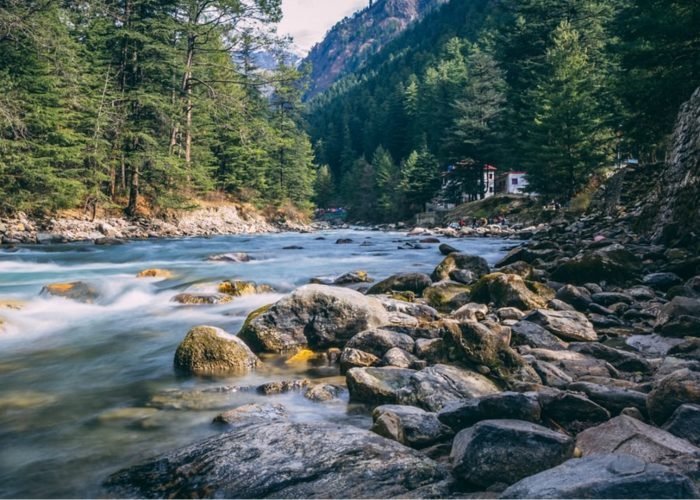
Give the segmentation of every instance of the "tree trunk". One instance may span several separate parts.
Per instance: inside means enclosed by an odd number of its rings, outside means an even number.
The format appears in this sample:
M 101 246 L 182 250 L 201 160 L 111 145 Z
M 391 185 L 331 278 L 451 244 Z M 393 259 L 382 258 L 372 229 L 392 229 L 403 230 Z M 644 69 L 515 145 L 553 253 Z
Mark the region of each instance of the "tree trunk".
M 131 178 L 129 194 L 129 198 L 128 205 L 126 211 L 127 215 L 131 217 L 135 216 L 137 212 L 137 207 L 139 192 L 139 172 L 138 167 L 134 165 L 131 172 Z

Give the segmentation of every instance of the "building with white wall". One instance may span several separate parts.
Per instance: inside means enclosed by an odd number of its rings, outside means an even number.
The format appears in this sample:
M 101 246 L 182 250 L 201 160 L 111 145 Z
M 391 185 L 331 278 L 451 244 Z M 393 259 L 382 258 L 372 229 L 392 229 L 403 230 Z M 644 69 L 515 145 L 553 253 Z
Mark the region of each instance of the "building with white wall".
M 508 194 L 524 194 L 528 184 L 526 177 L 527 173 L 523 171 L 510 171 L 499 175 L 496 181 L 496 192 Z

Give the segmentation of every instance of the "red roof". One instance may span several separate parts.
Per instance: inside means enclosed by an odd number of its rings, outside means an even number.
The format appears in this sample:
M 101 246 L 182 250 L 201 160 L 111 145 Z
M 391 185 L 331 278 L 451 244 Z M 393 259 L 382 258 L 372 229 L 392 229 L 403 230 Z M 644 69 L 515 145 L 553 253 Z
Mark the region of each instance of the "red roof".
M 527 174 L 527 172 L 523 171 L 509 171 L 508 174 Z
M 489 171 L 496 171 L 497 169 L 497 168 L 491 165 L 486 165 L 484 168 L 484 170 Z

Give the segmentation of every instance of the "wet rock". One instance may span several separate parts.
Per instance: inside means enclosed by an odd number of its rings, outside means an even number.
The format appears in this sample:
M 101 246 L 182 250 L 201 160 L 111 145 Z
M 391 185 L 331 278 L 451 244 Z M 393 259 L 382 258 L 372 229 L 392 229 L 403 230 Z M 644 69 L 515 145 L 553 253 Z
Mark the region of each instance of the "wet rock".
M 650 463 L 657 463 L 668 466 L 679 472 L 696 476 L 700 468 L 700 449 L 683 439 L 677 437 L 664 430 L 646 424 L 632 417 L 621 415 L 599 426 L 585 430 L 577 436 L 576 444 L 585 456 L 597 454 L 616 453 L 631 455 Z
M 442 243 L 444 244 L 440 244 L 439 249 L 440 253 L 446 256 L 452 253 L 459 253 L 459 250 L 446 243 Z
M 691 443 L 696 446 L 700 446 L 700 405 L 696 404 L 683 404 L 678 407 L 663 427 L 668 432 Z
M 595 357 L 606 361 L 619 370 L 629 372 L 651 373 L 652 369 L 651 364 L 643 357 L 628 351 L 617 349 L 598 343 L 593 342 L 589 343 L 582 343 L 577 342 L 569 344 L 569 349 L 573 351 Z
M 288 413 L 286 409 L 283 405 L 279 404 L 263 403 L 265 404 L 247 404 L 225 412 L 218 415 L 214 418 L 213 423 L 218 424 L 235 425 L 239 425 L 246 422 L 255 423 L 263 420 L 268 421 L 284 421 L 288 419 Z
M 383 405 L 375 408 L 372 414 L 373 422 L 371 431 L 389 439 L 396 441 L 409 447 L 419 449 L 427 447 L 439 442 L 445 441 L 453 436 L 453 431 L 438 420 L 437 415 L 412 406 L 396 405 Z
M 125 244 L 124 240 L 116 238 L 110 237 L 102 237 L 94 240 L 94 244 L 100 246 L 113 246 Z
M 565 391 L 561 391 L 549 389 L 549 390 L 538 393 L 539 398 L 542 409 L 542 418 L 550 420 L 572 432 L 578 432 L 589 427 L 597 425 L 610 419 L 611 416 L 608 410 L 584 396 L 580 394 Z
M 290 380 L 276 381 L 263 384 L 256 388 L 256 392 L 266 396 L 282 394 L 293 392 L 302 392 L 311 385 L 311 381 L 307 379 L 297 379 L 295 380 Z
M 237 280 L 228 280 L 218 284 L 218 292 L 236 297 L 266 293 L 272 293 L 274 290 L 269 285 L 259 285 L 253 282 Z
M 118 408 L 106 411 L 102 413 L 97 417 L 97 421 L 103 425 L 114 425 L 114 424 L 143 427 L 149 427 L 149 420 L 152 424 L 161 411 L 155 408 L 141 407 L 126 407 L 124 408 Z
M 372 354 L 380 358 L 391 348 L 397 347 L 409 352 L 413 351 L 415 340 L 408 335 L 388 330 L 380 329 L 370 329 L 359 333 L 351 338 L 346 344 L 346 348 L 352 348 Z
M 91 304 L 100 296 L 96 288 L 84 282 L 71 282 L 69 283 L 60 283 L 50 284 L 43 287 L 40 293 L 43 296 L 50 296 L 61 297 L 73 300 L 79 302 Z
M 509 419 L 527 421 L 536 423 L 540 421 L 541 415 L 541 408 L 536 393 L 501 392 L 501 393 L 449 403 L 437 414 L 439 420 L 455 431 L 459 431 L 473 425 L 482 420 L 501 419 Z
M 301 250 L 305 249 L 301 246 L 297 245 L 287 245 L 289 246 L 285 246 L 281 249 L 286 250 Z
M 336 244 L 349 244 L 353 243 L 353 240 L 349 238 L 342 238 L 336 240 Z
M 281 352 L 305 347 L 320 348 L 342 346 L 356 334 L 364 330 L 381 326 L 389 322 L 388 314 L 380 302 L 350 289 L 320 285 L 307 285 L 297 289 L 290 295 L 282 299 L 257 315 L 249 317 L 239 335 L 254 351 Z
M 489 311 L 488 306 L 484 304 L 480 304 L 472 302 L 464 305 L 452 313 L 450 317 L 457 320 L 481 321 L 485 319 Z
M 185 305 L 219 305 L 229 303 L 233 300 L 233 296 L 222 293 L 182 293 L 173 297 L 172 301 Z
M 586 311 L 591 303 L 592 302 L 591 293 L 585 288 L 572 285 L 565 285 L 557 291 L 556 298 L 572 306 L 579 311 Z
M 516 420 L 486 420 L 459 432 L 454 439 L 451 455 L 454 476 L 470 485 L 481 487 L 488 487 L 496 483 L 510 484 L 541 471 L 554 467 L 572 457 L 574 449 L 574 441 L 570 437 L 533 423 Z
M 575 311 L 551 311 L 540 309 L 529 314 L 525 319 L 530 322 L 540 325 L 554 335 L 564 340 L 573 341 L 597 341 L 598 337 L 592 325 L 585 315 Z
M 463 253 L 451 253 L 445 257 L 441 263 L 436 268 L 431 276 L 433 281 L 440 281 L 449 279 L 450 272 L 457 270 L 464 270 L 473 272 L 478 278 L 489 273 L 489 266 L 484 258 Z
M 440 311 L 448 312 L 458 308 L 470 301 L 470 288 L 461 284 L 449 281 L 444 281 L 435 284 L 427 288 L 423 292 L 423 297 L 428 301 L 429 305 Z
M 666 291 L 672 287 L 682 284 L 684 280 L 674 273 L 666 272 L 662 272 L 660 273 L 653 273 L 644 276 L 642 280 L 643 284 L 657 290 Z
M 646 394 L 641 392 L 626 388 L 614 387 L 588 382 L 583 382 L 579 381 L 568 386 L 569 391 L 570 390 L 584 393 L 591 400 L 605 408 L 613 415 L 618 415 L 624 410 L 632 407 L 638 409 L 642 415 L 646 415 Z
M 678 407 L 687 403 L 700 404 L 700 372 L 693 371 L 686 368 L 675 371 L 659 380 L 654 385 L 652 391 L 648 394 L 647 407 L 651 418 L 656 424 L 660 425 L 667 421 Z
M 207 258 L 208 261 L 221 262 L 236 262 L 238 263 L 251 261 L 252 259 L 249 255 L 243 252 L 233 252 L 229 253 L 214 255 Z
M 649 464 L 633 456 L 618 454 L 605 454 L 570 460 L 556 467 L 526 478 L 511 486 L 503 492 L 500 498 L 623 498 L 695 498 L 697 494 L 690 480 L 684 475 L 674 472 L 667 467 L 656 464 Z
M 140 498 L 193 497 L 244 498 L 322 498 L 397 497 L 447 479 L 447 473 L 443 467 L 416 451 L 367 431 L 351 427 L 318 422 L 313 424 L 281 422 L 264 422 L 243 426 L 112 475 L 105 483 L 104 496 Z
M 359 367 L 368 367 L 380 365 L 381 359 L 373 354 L 356 349 L 347 347 L 342 352 L 340 359 L 340 365 L 341 373 L 346 373 L 349 369 Z
M 700 336 L 700 299 L 695 299 L 684 297 L 676 297 L 663 307 L 657 317 L 655 329 L 665 336 L 677 337 L 690 336 Z
M 367 292 L 367 294 L 383 294 L 391 291 L 404 292 L 412 292 L 418 295 L 422 294 L 425 289 L 432 285 L 432 281 L 428 275 L 420 273 L 400 273 L 390 277 L 373 285 Z
M 190 330 L 178 347 L 175 356 L 174 363 L 176 370 L 189 374 L 200 375 L 244 374 L 261 366 L 261 362 L 242 340 L 218 328 L 207 326 L 199 326 Z
M 135 276 L 138 278 L 149 278 L 170 279 L 174 277 L 174 273 L 170 270 L 151 268 L 153 269 L 147 269 L 140 272 Z
M 349 284 L 362 283 L 369 283 L 375 281 L 368 276 L 366 271 L 355 271 L 346 273 L 340 276 L 333 281 L 333 284 L 340 286 Z
M 307 389 L 304 393 L 304 397 L 315 402 L 325 402 L 334 400 L 339 398 L 346 390 L 344 387 L 333 384 L 317 384 Z
M 493 303 L 495 307 L 513 307 L 523 310 L 528 310 L 546 307 L 548 301 L 554 297 L 554 292 L 544 285 L 539 284 L 535 291 L 531 290 L 529 286 L 535 286 L 534 282 L 525 282 L 520 276 L 494 273 L 483 277 L 472 287 L 472 298 L 475 302 L 488 303 Z
M 522 345 L 537 348 L 543 348 L 555 350 L 565 350 L 568 344 L 541 326 L 535 323 L 526 320 L 522 320 L 515 324 L 511 328 L 513 345 Z

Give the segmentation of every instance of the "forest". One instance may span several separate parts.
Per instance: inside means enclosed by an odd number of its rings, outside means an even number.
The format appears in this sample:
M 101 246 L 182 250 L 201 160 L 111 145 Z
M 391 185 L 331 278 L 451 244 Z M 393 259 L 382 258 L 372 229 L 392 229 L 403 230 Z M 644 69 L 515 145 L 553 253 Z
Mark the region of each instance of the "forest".
M 310 103 L 307 116 L 320 168 L 317 180 L 317 204 L 346 206 L 354 218 L 369 221 L 391 221 L 411 216 L 434 196 L 447 165 L 458 163 L 478 168 L 458 168 L 455 174 L 467 186 L 486 163 L 504 170 L 526 170 L 531 190 L 541 195 L 542 202 L 571 200 L 600 171 L 630 157 L 645 163 L 663 161 L 678 108 L 700 83 L 700 3 L 695 0 L 454 0 L 404 33 L 366 63 L 363 70 L 347 76 Z
M 216 195 L 257 204 L 291 203 L 307 207 L 312 195 L 314 170 L 312 145 L 301 126 L 301 91 L 299 70 L 282 65 L 274 72 L 257 69 L 255 53 L 282 51 L 284 43 L 273 29 L 281 17 L 281 0 L 0 0 L 0 212 L 48 213 L 62 208 L 113 209 L 131 216 L 151 208 L 185 207 L 197 198 Z

